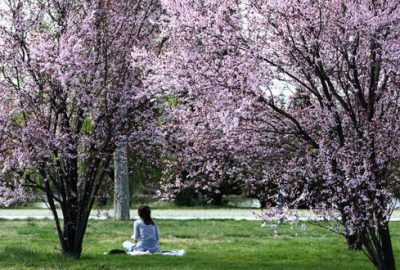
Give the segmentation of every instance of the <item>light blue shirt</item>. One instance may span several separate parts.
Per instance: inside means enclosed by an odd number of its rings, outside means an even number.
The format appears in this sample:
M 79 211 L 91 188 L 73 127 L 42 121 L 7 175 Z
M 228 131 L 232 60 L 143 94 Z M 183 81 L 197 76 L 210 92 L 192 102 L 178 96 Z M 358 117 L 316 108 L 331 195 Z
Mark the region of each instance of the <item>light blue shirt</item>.
M 160 249 L 158 241 L 159 241 L 159 236 L 158 227 L 155 225 L 146 225 L 142 219 L 140 219 L 134 222 L 132 239 L 138 241 L 134 248 L 135 251 L 149 251 L 152 253 L 156 252 L 160 252 Z

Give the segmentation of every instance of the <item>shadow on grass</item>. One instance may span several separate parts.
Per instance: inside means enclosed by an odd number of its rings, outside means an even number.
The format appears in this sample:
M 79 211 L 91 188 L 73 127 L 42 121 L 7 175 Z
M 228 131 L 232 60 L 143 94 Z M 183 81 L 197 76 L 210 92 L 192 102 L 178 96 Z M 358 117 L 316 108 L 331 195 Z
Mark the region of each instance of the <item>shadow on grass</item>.
M 62 255 L 61 257 L 60 251 L 55 249 L 54 252 L 49 252 L 46 250 L 33 249 L 29 247 L 24 247 L 25 246 L 21 245 L 16 246 L 5 246 L 3 250 L 0 250 L 0 262 L 12 265 L 17 265 L 21 264 L 26 265 L 34 265 L 42 262 L 46 262 L 54 260 L 63 260 Z M 26 244 L 29 246 L 29 243 Z
M 22 247 L 16 247 L 6 246 L 2 252 L 0 252 L 0 260 L 3 261 L 30 261 L 37 260 L 38 257 L 42 257 L 44 255 L 39 253 Z

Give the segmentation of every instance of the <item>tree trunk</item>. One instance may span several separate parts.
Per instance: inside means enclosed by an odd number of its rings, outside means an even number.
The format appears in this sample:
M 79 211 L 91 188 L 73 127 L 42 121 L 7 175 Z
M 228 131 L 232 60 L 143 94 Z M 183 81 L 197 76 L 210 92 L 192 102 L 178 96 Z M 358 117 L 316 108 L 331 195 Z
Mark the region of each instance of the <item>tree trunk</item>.
M 127 149 L 127 145 L 126 141 L 120 144 L 115 151 L 114 156 L 114 181 L 115 185 L 114 196 L 114 220 L 129 220 L 130 216 L 129 212 L 130 208 L 129 201 L 129 183 L 128 164 Z
M 360 251 L 362 250 L 362 241 L 361 237 L 357 234 L 353 234 L 351 235 L 346 235 L 347 245 L 348 243 L 348 248 L 349 250 Z
M 67 214 L 67 219 L 64 215 L 64 227 L 62 235 L 60 240 L 62 248 L 62 255 L 70 257 L 75 259 L 79 259 L 81 255 L 82 251 L 83 242 L 84 236 L 87 226 L 88 219 L 88 215 L 81 216 L 81 218 Z M 71 211 L 72 214 L 75 211 Z
M 378 270 L 396 270 L 395 260 L 393 252 L 391 238 L 389 229 L 388 222 L 381 223 L 377 222 L 379 228 L 372 227 L 368 228 L 362 236 L 363 244 L 365 248 L 366 253 L 368 257 L 372 262 Z
M 84 235 L 87 225 L 89 215 L 87 214 L 82 215 L 79 211 L 78 201 L 76 197 L 71 197 L 66 201 L 61 203 L 61 208 L 63 216 L 63 226 L 62 226 L 54 203 L 53 194 L 47 193 L 48 201 L 55 220 L 58 234 L 62 250 L 62 255 L 65 256 L 71 257 L 75 259 L 79 259 L 81 255 Z M 87 207 L 84 206 L 79 209 L 84 209 Z
M 223 198 L 223 197 L 222 193 L 213 193 L 212 196 L 211 200 L 211 204 L 215 206 L 220 206 L 224 205 Z
M 380 225 L 378 231 L 380 237 L 382 249 L 384 264 L 384 268 L 383 266 L 382 270 L 395 270 L 396 268 L 395 264 L 395 260 L 393 251 L 391 238 L 388 224 L 384 224 L 386 225 Z
M 62 255 L 77 259 L 81 257 L 83 241 L 92 207 L 99 190 L 112 157 L 111 150 L 104 156 L 95 155 L 95 157 L 89 161 L 88 169 L 82 173 L 82 177 L 85 181 L 79 181 L 77 151 L 71 151 L 72 158 L 65 160 L 68 170 L 60 169 L 55 171 L 59 172 L 63 172 L 63 174 L 58 173 L 49 178 L 44 169 L 40 171 L 43 179 L 52 179 L 52 183 L 49 181 L 44 181 L 45 190 L 49 205 L 54 217 L 57 231 L 62 250 Z M 55 205 L 56 201 L 60 203 L 63 218 L 62 223 Z M 61 162 L 56 164 L 60 166 Z
M 345 225 L 347 223 L 347 219 L 346 214 L 344 211 L 344 207 L 345 206 L 341 205 L 337 208 L 341 214 L 341 222 L 344 227 L 345 238 L 346 238 L 349 251 L 350 250 L 356 251 L 360 251 L 362 250 L 363 242 L 362 236 L 359 232 L 355 232 L 352 230 L 348 230 Z
M 259 198 L 260 203 L 260 207 L 261 209 L 265 209 L 266 208 L 268 203 L 266 199 L 262 198 Z
M 77 259 L 81 257 L 83 241 L 87 226 L 90 213 L 91 205 L 89 207 L 90 200 L 84 200 L 78 201 L 78 198 L 72 195 L 66 202 L 62 208 L 64 218 L 64 222 L 63 231 L 60 241 L 62 246 L 62 255 L 70 257 Z
M 62 237 L 61 241 L 62 245 L 62 254 L 65 256 L 71 257 L 77 259 L 79 259 L 82 251 L 83 237 L 83 232 L 78 228 L 82 227 L 77 223 L 76 217 L 71 219 L 65 219 L 64 222 L 64 228 Z

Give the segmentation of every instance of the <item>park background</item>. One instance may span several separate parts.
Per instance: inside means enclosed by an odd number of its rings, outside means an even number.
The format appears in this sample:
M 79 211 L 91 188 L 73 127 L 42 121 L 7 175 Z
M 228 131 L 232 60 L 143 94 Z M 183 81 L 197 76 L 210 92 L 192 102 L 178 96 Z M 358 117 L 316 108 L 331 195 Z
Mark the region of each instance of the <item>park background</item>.
M 8 268 L 78 268 L 86 265 L 93 268 L 112 268 L 119 265 L 141 268 L 214 268 L 229 267 L 247 268 L 361 269 L 372 267 L 384 270 L 396 269 L 398 246 L 397 212 L 399 192 L 400 101 L 399 84 L 400 47 L 399 43 L 400 5 L 394 0 L 271 1 L 257 0 L 186 1 L 182 0 L 119 1 L 99 0 L 77 2 L 66 0 L 43 1 L 1 0 L 0 8 L 0 199 L 2 219 L 3 267 Z M 144 203 L 151 205 L 165 234 L 161 244 L 168 248 L 184 248 L 192 251 L 184 258 L 138 258 L 103 256 L 108 246 L 118 246 L 129 230 L 137 206 Z M 28 209 L 42 207 L 44 202 L 50 210 Z M 248 206 L 255 209 L 236 209 Z M 129 261 L 138 265 L 124 264 Z

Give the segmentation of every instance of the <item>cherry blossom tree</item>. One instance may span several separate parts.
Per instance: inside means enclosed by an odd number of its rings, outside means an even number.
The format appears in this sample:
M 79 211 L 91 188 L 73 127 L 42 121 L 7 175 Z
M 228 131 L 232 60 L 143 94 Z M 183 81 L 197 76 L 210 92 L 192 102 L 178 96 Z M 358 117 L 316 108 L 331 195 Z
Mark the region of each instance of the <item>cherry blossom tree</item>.
M 390 176 L 391 165 L 399 152 L 399 68 L 400 46 L 399 40 L 400 8 L 398 1 L 347 0 L 319 1 L 306 0 L 272 1 L 263 0 L 233 1 L 200 1 L 166 0 L 164 3 L 170 16 L 164 35 L 169 38 L 166 49 L 153 69 L 157 71 L 151 83 L 180 94 L 181 99 L 189 104 L 179 114 L 190 114 L 203 107 L 214 120 L 220 114 L 223 134 L 249 126 L 255 127 L 263 140 L 257 144 L 268 150 L 259 156 L 271 170 L 271 176 L 262 185 L 272 184 L 278 187 L 278 196 L 295 205 L 300 201 L 305 201 L 314 209 L 320 211 L 338 211 L 349 244 L 362 249 L 378 269 L 396 269 L 389 230 L 389 221 L 393 208 L 393 192 L 400 181 Z M 183 119 L 188 138 L 207 125 L 189 126 Z M 262 114 L 249 108 L 263 104 L 264 110 Z M 246 141 L 239 141 L 232 148 L 248 146 Z M 256 113 L 250 123 L 242 115 Z M 205 164 L 203 171 L 209 170 Z
M 81 255 L 83 238 L 94 201 L 111 161 L 116 146 L 128 136 L 134 136 L 153 112 L 152 94 L 143 87 L 141 82 L 144 75 L 135 59 L 146 56 L 142 53 L 151 42 L 155 45 L 154 35 L 157 30 L 156 23 L 160 10 L 158 1 L 110 1 L 103 0 L 85 1 L 39 1 L 5 0 L 6 7 L 2 8 L 0 16 L 5 19 L 0 29 L 0 96 L 1 156 L 0 163 L 3 168 L 1 178 L 1 193 L 18 196 L 23 189 L 43 190 L 53 213 L 63 254 L 77 258 Z M 61 206 L 62 219 L 56 211 L 56 202 Z
M 253 28 L 265 24 L 268 35 L 261 39 L 264 48 L 275 48 L 279 53 L 269 50 L 259 51 L 254 55 L 278 70 L 276 78 L 295 86 L 302 97 L 304 105 L 289 107 L 287 103 L 280 107 L 270 96 L 266 102 L 271 109 L 293 126 L 299 137 L 309 145 L 311 151 L 307 154 L 306 173 L 308 180 L 305 192 L 310 198 L 316 197 L 315 207 L 326 208 L 336 208 L 341 214 L 341 219 L 350 241 L 355 237 L 355 243 L 361 242 L 368 256 L 378 269 L 395 269 L 395 265 L 388 224 L 392 209 L 392 187 L 388 185 L 390 165 L 399 150 L 399 105 L 399 86 L 398 82 L 399 50 L 398 32 L 400 7 L 397 1 L 329 1 L 304 5 L 291 1 L 279 4 L 260 1 L 255 7 L 250 24 Z M 253 43 L 252 49 L 261 48 Z M 262 14 L 265 20 L 260 19 Z
M 198 30 L 208 23 L 196 19 L 202 16 L 198 11 L 188 9 L 180 10 L 180 3 L 165 3 L 165 8 L 170 11 L 169 15 L 175 12 L 183 15 L 178 17 L 169 16 L 165 21 L 163 39 L 167 41 L 161 57 L 156 63 L 151 63 L 149 69 L 153 75 L 146 83 L 149 88 L 161 86 L 166 92 L 170 91 L 173 96 L 177 101 L 177 105 L 172 108 L 163 126 L 167 135 L 167 140 L 170 147 L 172 159 L 167 159 L 170 173 L 165 175 L 174 177 L 171 187 L 178 190 L 188 185 L 194 185 L 197 190 L 207 197 L 211 195 L 214 202 L 219 202 L 224 189 L 232 187 L 237 189 L 244 186 L 241 176 L 245 170 L 245 165 L 238 160 L 239 152 L 251 152 L 247 149 L 234 149 L 235 141 L 239 141 L 241 136 L 237 129 L 239 111 L 235 113 L 235 106 L 243 102 L 240 97 L 232 94 L 230 89 L 226 87 L 223 76 L 217 77 L 226 70 L 241 70 L 240 66 L 244 62 L 227 62 L 229 55 L 234 55 L 237 61 L 239 51 L 232 46 L 230 54 L 218 38 L 198 37 L 204 33 Z M 203 11 L 210 7 L 210 14 L 225 12 L 225 2 L 214 2 L 213 6 L 205 6 Z M 215 103 L 215 99 L 206 90 L 218 88 L 217 95 L 231 98 L 223 104 Z M 226 32 L 233 37 L 240 32 L 240 16 L 231 21 L 239 27 L 235 29 Z M 219 44 L 214 54 L 204 54 L 204 48 L 213 48 L 214 44 Z M 239 74 L 229 82 L 233 84 L 242 78 Z M 185 35 L 180 32 L 180 26 L 187 27 Z M 225 119 L 234 119 L 230 124 Z M 191 84 L 190 88 L 180 87 Z M 249 107 L 244 104 L 242 109 Z M 207 113 L 214 110 L 215 114 Z M 216 30 L 221 25 L 215 25 Z M 173 43 L 166 40 L 173 39 Z M 182 176 L 190 181 L 184 180 Z M 190 58 L 189 62 L 185 61 Z
M 216 113 L 215 109 L 221 105 L 204 97 L 196 96 L 196 104 L 182 96 L 179 103 L 175 108 L 168 112 L 168 117 L 162 127 L 166 135 L 166 153 L 170 158 L 165 159 L 164 173 L 165 179 L 163 185 L 165 189 L 163 193 L 165 199 L 173 199 L 175 194 L 188 187 L 192 187 L 201 195 L 202 199 L 214 204 L 223 204 L 223 195 L 243 193 L 247 196 L 259 199 L 263 204 L 274 201 L 271 197 L 275 196 L 276 189 L 274 185 L 269 186 L 267 167 L 266 161 L 271 153 L 261 142 L 266 140 L 256 127 L 263 122 L 251 123 L 249 118 L 251 113 L 255 113 L 257 109 L 248 107 L 247 116 L 241 111 L 240 119 L 238 113 L 233 113 L 232 104 L 240 104 L 241 100 L 235 102 L 229 99 L 232 103 L 223 105 L 223 110 Z

